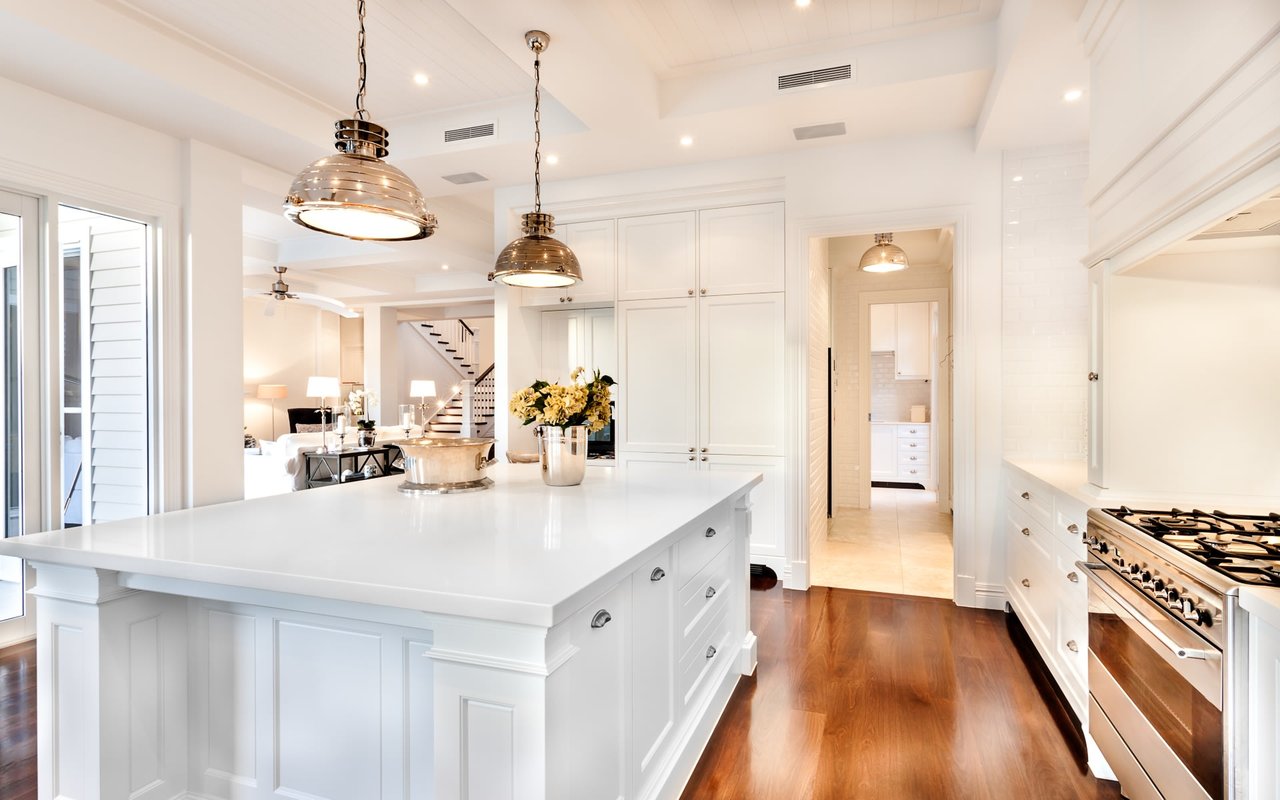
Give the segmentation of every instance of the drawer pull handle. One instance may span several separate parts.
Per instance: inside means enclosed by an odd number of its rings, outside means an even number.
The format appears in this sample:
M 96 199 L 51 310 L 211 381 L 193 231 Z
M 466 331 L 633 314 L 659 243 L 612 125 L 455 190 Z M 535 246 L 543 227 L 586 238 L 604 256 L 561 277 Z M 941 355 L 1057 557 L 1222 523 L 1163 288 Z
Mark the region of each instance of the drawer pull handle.
M 708 461 L 708 457 L 706 456 L 701 456 L 700 459 L 703 463 L 704 462 Z
M 707 538 L 711 538 L 715 536 L 717 532 L 713 527 L 708 527 L 703 535 Z
M 1025 491 L 1021 493 L 1020 497 L 1024 500 L 1030 500 L 1031 494 Z
M 694 291 L 691 287 L 687 292 L 689 296 L 693 296 L 694 295 Z
M 1099 373 L 1095 372 L 1089 372 L 1087 377 L 1090 382 L 1095 382 L 1099 380 Z
M 716 655 L 717 651 L 714 646 L 708 646 L 705 657 L 708 659 L 712 659 Z
M 918 460 L 918 457 L 913 455 L 908 458 L 912 461 L 914 461 Z
M 917 433 L 917 430 L 915 429 L 911 429 L 910 428 L 909 433 L 913 434 Z
M 1079 653 L 1079 646 L 1075 640 L 1069 640 L 1066 644 L 1067 649 L 1074 653 Z
M 1021 533 L 1025 536 L 1030 536 L 1030 529 L 1025 527 L 1021 529 Z
M 655 567 L 651 573 L 650 579 L 653 582 L 661 581 L 660 580 L 665 577 L 665 571 L 660 567 Z
M 1079 533 L 1078 525 L 1072 523 L 1067 526 L 1067 531 L 1072 534 L 1075 535 Z
M 1066 576 L 1068 580 L 1074 583 L 1079 583 L 1079 575 L 1074 571 L 1070 571 L 1072 572 L 1068 572 Z
M 697 458 L 693 455 L 689 455 L 688 458 L 689 461 L 695 461 L 696 459 Z
M 706 295 L 707 291 L 705 288 L 701 288 L 703 289 L 700 289 L 700 294 L 702 295 Z
M 706 590 L 705 594 L 705 598 L 709 599 L 713 598 L 716 594 L 716 590 L 714 586 L 709 586 Z
M 1029 579 L 1025 578 L 1021 580 L 1021 585 L 1026 588 L 1030 588 L 1031 585 Z
M 693 453 L 695 452 L 695 448 L 691 447 L 687 449 L 689 453 Z
M 908 446 L 913 448 L 918 447 L 918 444 L 914 442 L 910 442 Z
M 602 628 L 612 619 L 611 615 L 607 610 L 601 609 L 594 616 L 591 622 L 591 628 L 596 629 Z

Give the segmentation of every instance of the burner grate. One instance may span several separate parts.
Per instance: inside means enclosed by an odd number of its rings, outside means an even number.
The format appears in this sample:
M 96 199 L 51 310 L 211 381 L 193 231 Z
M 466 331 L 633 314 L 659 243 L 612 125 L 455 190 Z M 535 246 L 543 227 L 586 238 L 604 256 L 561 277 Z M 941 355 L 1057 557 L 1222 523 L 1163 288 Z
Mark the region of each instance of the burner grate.
M 1219 511 L 1207 512 L 1199 509 L 1137 510 L 1124 506 L 1117 509 L 1102 509 L 1108 514 L 1235 580 L 1246 583 L 1280 586 L 1280 514 L 1272 513 L 1265 516 L 1229 514 Z

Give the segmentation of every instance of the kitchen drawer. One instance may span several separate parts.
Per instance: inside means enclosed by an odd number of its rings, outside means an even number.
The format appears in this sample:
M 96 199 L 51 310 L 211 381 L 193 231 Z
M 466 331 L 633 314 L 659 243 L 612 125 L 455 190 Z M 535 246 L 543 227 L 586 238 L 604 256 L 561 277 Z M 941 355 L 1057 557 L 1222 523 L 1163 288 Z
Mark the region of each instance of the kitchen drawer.
M 699 630 L 705 626 L 705 621 L 714 615 L 724 605 L 732 582 L 731 567 L 732 548 L 724 547 L 712 561 L 680 590 L 678 618 L 679 629 L 681 633 L 681 650 L 688 646 L 690 637 L 696 637 Z
M 914 465 L 900 465 L 898 470 L 897 479 L 898 481 L 910 483 L 927 482 L 930 476 L 930 468 L 926 465 Z
M 730 627 L 726 604 L 721 604 L 717 612 L 710 618 L 709 623 L 699 639 L 693 643 L 681 659 L 679 671 L 681 708 L 687 706 L 709 687 L 710 677 L 717 673 L 718 669 L 730 655 Z
M 676 549 L 677 585 L 683 587 L 695 576 L 727 545 L 731 538 L 731 518 L 728 512 L 712 513 L 700 518 L 688 526 L 689 531 L 678 543 Z
M 1071 498 L 1058 494 L 1055 498 L 1054 506 L 1055 510 L 1055 520 L 1054 531 L 1060 540 L 1070 548 L 1077 558 L 1082 558 L 1085 554 L 1085 549 L 1083 543 L 1083 536 L 1087 528 L 1087 514 L 1088 506 Z
M 898 438 L 898 450 L 900 454 L 923 453 L 928 453 L 930 441 L 926 438 L 922 439 L 908 439 Z
M 1021 509 L 1046 530 L 1053 526 L 1053 497 L 1051 491 L 1038 481 L 1027 478 L 1020 472 L 1007 472 L 1006 493 L 1013 507 Z
M 928 424 L 924 423 L 918 423 L 914 424 L 905 424 L 897 426 L 897 437 L 899 440 L 906 439 L 921 439 L 928 440 L 930 436 L 930 429 Z
M 1053 580 L 1053 558 L 1046 549 L 1048 534 L 1040 528 L 1015 514 L 1011 510 L 1006 520 L 1007 553 L 1009 557 L 1008 587 L 1011 595 L 1018 598 L 1018 609 L 1025 625 L 1040 646 L 1051 644 L 1056 622 L 1055 601 L 1057 590 Z
M 900 453 L 898 462 L 900 468 L 905 467 L 921 466 L 926 467 L 930 464 L 930 454 L 926 451 L 924 452 L 908 452 Z

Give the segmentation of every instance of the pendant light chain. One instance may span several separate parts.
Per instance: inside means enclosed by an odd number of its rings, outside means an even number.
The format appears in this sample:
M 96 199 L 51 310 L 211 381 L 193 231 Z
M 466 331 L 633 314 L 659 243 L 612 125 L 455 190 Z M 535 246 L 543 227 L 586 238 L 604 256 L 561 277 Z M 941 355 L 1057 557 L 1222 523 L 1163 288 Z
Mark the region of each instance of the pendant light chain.
M 534 71 L 535 75 L 535 98 L 534 113 L 535 135 L 535 152 L 534 156 L 535 168 L 534 172 L 535 180 L 535 212 L 541 212 L 540 185 L 540 146 L 541 142 L 540 125 L 540 55 L 542 47 L 538 45 L 535 49 Z
M 366 34 L 365 24 L 366 8 L 366 0 L 357 0 L 357 8 L 359 24 L 358 35 L 358 85 L 356 97 L 356 105 L 355 118 L 364 121 L 368 119 L 368 113 L 364 106 L 367 78 L 367 68 L 365 44 Z

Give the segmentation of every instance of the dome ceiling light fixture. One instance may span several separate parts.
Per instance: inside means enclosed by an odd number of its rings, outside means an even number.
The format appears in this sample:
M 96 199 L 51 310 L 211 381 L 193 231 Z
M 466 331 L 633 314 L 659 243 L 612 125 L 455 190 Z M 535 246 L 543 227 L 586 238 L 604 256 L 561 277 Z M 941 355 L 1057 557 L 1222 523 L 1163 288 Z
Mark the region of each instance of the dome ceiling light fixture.
M 859 265 L 861 270 L 874 273 L 884 273 L 904 270 L 909 266 L 906 254 L 900 247 L 892 244 L 893 233 L 876 233 L 875 238 L 875 245 L 867 250 L 862 256 Z
M 522 215 L 522 229 L 524 236 L 513 241 L 504 248 L 497 258 L 494 271 L 487 276 L 511 286 L 535 288 L 563 287 L 573 285 L 583 279 L 578 258 L 567 245 L 551 237 L 554 232 L 554 216 L 541 211 L 540 182 L 541 153 L 540 110 L 540 56 L 550 43 L 550 36 L 543 31 L 533 30 L 525 33 L 525 43 L 535 53 L 534 66 L 535 87 L 534 98 L 534 162 L 535 202 L 533 211 Z
M 287 218 L 309 229 L 357 240 L 394 241 L 423 239 L 432 235 L 438 225 L 436 217 L 428 212 L 423 194 L 406 174 L 383 160 L 388 153 L 388 129 L 369 121 L 364 103 L 366 88 L 365 21 L 366 0 L 357 0 L 358 32 L 358 81 L 355 117 L 335 122 L 335 147 L 340 153 L 316 160 L 302 170 L 294 180 L 284 204 L 284 213 Z

